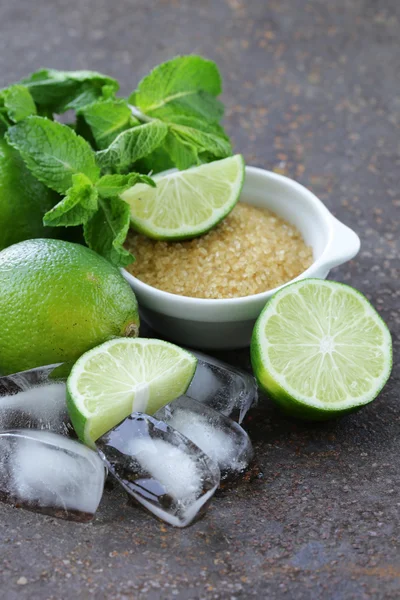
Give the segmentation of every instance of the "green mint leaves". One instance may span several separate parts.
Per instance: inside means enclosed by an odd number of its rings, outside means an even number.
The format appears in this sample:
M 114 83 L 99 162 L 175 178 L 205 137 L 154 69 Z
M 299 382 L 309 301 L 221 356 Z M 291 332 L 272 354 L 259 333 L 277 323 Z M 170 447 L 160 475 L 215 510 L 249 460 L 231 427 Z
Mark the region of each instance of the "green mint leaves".
M 84 225 L 84 233 L 85 239 L 89 247 L 108 259 L 117 266 L 124 267 L 131 263 L 134 259 L 130 253 L 123 247 L 130 225 L 130 209 L 128 204 L 118 198 L 99 199 L 99 208 L 92 218 L 87 221 Z
M 145 169 L 158 171 L 175 166 L 181 169 L 231 155 L 233 150 L 219 122 L 223 114 L 223 107 L 217 98 L 221 91 L 221 78 L 217 67 L 214 63 L 199 56 L 191 55 L 177 57 L 157 67 L 139 83 L 137 90 L 130 97 L 128 101 L 114 97 L 119 85 L 114 79 L 93 71 L 59 71 L 46 68 L 36 72 L 16 86 L 30 104 L 11 122 L 16 122 L 35 112 L 51 118 L 56 114 L 74 108 L 78 117 L 76 131 L 88 140 L 94 149 L 98 151 L 97 161 L 101 168 L 111 173 L 124 173 L 130 170 Z M 157 150 L 154 167 L 145 159 Z
M 110 77 L 91 71 L 60 71 L 52 69 L 41 69 L 20 82 L 28 89 L 36 104 L 41 114 L 55 113 L 60 114 L 70 109 L 77 109 L 102 98 L 112 97 L 119 88 L 118 82 Z
M 50 188 L 64 195 L 60 202 L 45 214 L 43 222 L 47 226 L 72 226 L 83 225 L 86 243 L 118 266 L 125 266 L 134 259 L 123 247 L 129 226 L 129 207 L 120 197 L 121 193 L 138 182 L 155 185 L 149 176 L 133 173 L 125 175 L 110 174 L 100 177 L 100 167 L 96 161 L 96 154 L 85 139 L 79 136 L 69 127 L 40 116 L 31 116 L 8 129 L 7 138 L 10 144 L 19 152 L 27 166 L 35 177 Z M 138 131 L 147 126 L 138 126 Z M 135 138 L 140 140 L 140 135 Z
M 3 114 L 3 122 L 7 123 L 7 120 L 12 123 L 17 123 L 28 116 L 36 114 L 36 106 L 30 93 L 24 86 L 16 84 L 6 89 L 0 91 L 0 115 Z
M 117 174 L 111 175 L 105 175 L 97 182 L 96 187 L 99 194 L 102 198 L 111 198 L 119 196 L 125 191 L 137 183 L 144 183 L 153 187 L 155 187 L 155 183 L 150 177 L 136 173 L 130 173 L 132 174 L 121 175 Z
M 84 119 L 87 124 L 90 128 L 97 147 L 100 150 L 106 149 L 115 139 L 121 133 L 141 123 L 132 115 L 132 112 L 125 100 L 118 100 L 110 99 L 105 101 L 99 101 L 81 108 L 78 112 Z
M 130 225 L 130 209 L 128 204 L 121 200 L 120 195 L 125 191 L 137 183 L 144 183 L 155 187 L 153 180 L 148 176 L 135 173 L 126 175 L 105 175 L 96 183 L 96 192 L 98 196 L 98 207 L 91 217 L 84 222 L 84 234 L 85 240 L 89 247 L 105 257 L 119 267 L 124 267 L 133 262 L 133 256 L 123 247 Z
M 170 160 L 181 170 L 192 166 L 220 158 L 224 158 L 232 154 L 232 148 L 226 135 L 218 123 L 223 115 L 223 106 L 216 97 L 221 93 L 221 78 L 217 67 L 214 63 L 199 56 L 192 55 L 177 57 L 157 67 L 139 83 L 137 90 L 128 99 L 146 118 L 155 118 L 168 124 L 168 133 L 161 147 L 170 159 L 165 161 L 166 169 Z
M 192 55 L 175 58 L 154 68 L 151 73 L 140 82 L 137 89 L 128 100 L 145 114 L 160 119 L 173 122 L 175 116 L 183 115 L 196 117 L 211 122 L 219 122 L 223 114 L 223 106 L 216 98 L 221 92 L 221 79 L 218 69 L 214 63 L 199 56 Z
M 107 149 L 97 153 L 98 164 L 103 168 L 108 168 L 118 171 L 126 171 L 130 169 L 136 161 L 148 155 L 162 144 L 168 132 L 168 128 L 166 124 L 158 120 L 135 127 L 121 133 L 111 144 Z
M 165 146 L 169 155 L 179 169 L 185 169 L 195 164 L 226 157 L 232 154 L 232 148 L 230 142 L 223 136 L 216 132 L 207 132 L 199 128 L 189 127 L 182 125 L 171 124 Z M 201 123 L 200 127 L 204 126 Z
M 37 116 L 30 116 L 8 130 L 7 139 L 14 148 L 19 151 L 27 166 L 38 180 L 59 193 L 66 193 L 72 185 L 72 178 L 74 174 L 82 173 L 94 182 L 99 178 L 100 170 L 96 162 L 94 153 L 88 142 L 78 135 L 68 126 Z
M 82 173 L 72 174 L 72 186 L 67 190 L 64 198 L 52 209 L 45 214 L 43 221 L 44 225 L 51 226 L 74 226 L 84 224 L 98 210 L 98 192 L 89 178 Z
M 229 139 L 219 123 L 223 115 L 223 106 L 217 97 L 221 92 L 221 78 L 216 64 L 197 55 L 177 57 L 158 66 L 140 81 L 135 92 L 127 99 L 115 97 L 120 85 L 115 79 L 94 71 L 60 71 L 52 69 L 41 69 L 20 82 L 0 91 L 0 136 L 6 135 L 7 140 L 19 154 L 35 178 L 62 196 L 59 202 L 45 214 L 43 221 L 46 226 L 83 226 L 85 241 L 92 248 L 118 266 L 126 266 L 134 259 L 123 246 L 130 224 L 129 206 L 120 198 L 123 192 L 138 183 L 156 186 L 149 175 L 174 167 L 181 169 L 231 156 L 232 149 Z M 58 121 L 58 115 L 73 109 L 77 118 L 66 126 Z

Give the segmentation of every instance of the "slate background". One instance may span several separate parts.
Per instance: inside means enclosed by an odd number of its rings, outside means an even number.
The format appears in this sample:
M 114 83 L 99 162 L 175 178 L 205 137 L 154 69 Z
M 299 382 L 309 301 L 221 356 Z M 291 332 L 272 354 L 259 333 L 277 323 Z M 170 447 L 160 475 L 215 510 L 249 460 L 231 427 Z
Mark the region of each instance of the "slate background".
M 99 1 L 15 0 L 0 3 L 0 87 L 42 66 L 69 69 L 90 68 L 106 72 L 122 81 L 122 92 L 127 94 L 152 66 L 179 53 L 199 52 L 217 61 L 225 79 L 226 127 L 248 163 L 289 175 L 312 189 L 337 216 L 361 235 L 362 247 L 357 259 L 331 272 L 331 277 L 354 285 L 369 296 L 394 333 L 395 364 L 391 381 L 377 400 L 359 413 L 330 424 L 307 425 L 286 420 L 265 398 L 245 423 L 255 445 L 260 476 L 216 497 L 205 519 L 186 530 L 174 530 L 125 505 L 123 494 L 106 491 L 97 519 L 90 525 L 75 525 L 0 505 L 0 593 L 3 600 L 26 599 L 226 599 L 257 598 L 306 600 L 393 599 L 400 597 L 399 515 L 400 447 L 398 349 L 399 322 L 399 187 L 400 55 L 399 32 L 400 6 L 397 0 L 214 0 Z M 226 353 L 226 358 L 248 367 L 248 352 Z

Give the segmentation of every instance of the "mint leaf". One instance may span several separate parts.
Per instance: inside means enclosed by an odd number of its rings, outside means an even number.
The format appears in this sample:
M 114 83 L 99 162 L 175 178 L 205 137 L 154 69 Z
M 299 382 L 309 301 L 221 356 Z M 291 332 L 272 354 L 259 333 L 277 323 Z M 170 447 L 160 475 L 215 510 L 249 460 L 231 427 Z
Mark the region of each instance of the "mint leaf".
M 61 113 L 71 109 L 77 109 L 95 101 L 100 98 L 109 97 L 119 89 L 119 85 L 117 81 L 105 75 L 91 71 L 60 71 L 52 69 L 41 69 L 20 82 L 27 87 L 40 111 L 48 111 L 56 113 Z
M 102 100 L 115 99 L 115 95 L 116 93 L 119 89 L 119 84 L 116 80 L 109 78 L 109 83 L 108 83 L 104 85 L 103 86 L 101 90 L 101 96 Z
M 198 153 L 195 145 L 188 140 L 186 140 L 177 134 L 169 132 L 165 141 L 164 148 L 171 158 L 177 168 L 183 170 L 199 163 Z
M 172 122 L 174 116 L 183 115 L 202 118 L 210 122 L 218 122 L 223 114 L 223 106 L 216 98 L 221 92 L 221 78 L 216 64 L 199 56 L 191 55 L 187 56 L 179 56 L 156 67 L 140 82 L 136 91 L 130 96 L 129 101 L 147 115 Z
M 232 148 L 230 143 L 226 138 L 214 133 L 210 133 L 181 125 L 171 124 L 169 132 L 165 142 L 165 147 L 174 162 L 179 169 L 185 169 L 196 164 L 203 162 L 203 156 L 208 161 L 226 157 L 232 155 Z
M 5 113 L 3 113 L 1 107 L 0 108 L 0 136 L 2 137 L 5 133 L 9 125 L 9 122 Z
M 76 134 L 84 138 L 96 152 L 97 148 L 97 145 L 95 140 L 91 129 L 85 120 L 83 116 L 78 113 L 76 116 L 76 120 L 74 126 L 74 130 Z
M 230 141 L 228 136 L 224 130 L 222 126 L 217 123 L 211 123 L 202 118 L 190 117 L 183 115 L 175 115 L 171 118 L 170 122 L 179 125 L 181 125 L 208 133 L 212 133 L 224 138 L 226 140 Z
M 130 208 L 127 203 L 118 198 L 111 198 L 109 199 L 99 199 L 99 207 L 97 212 L 93 216 L 84 226 L 84 232 L 85 240 L 88 246 L 117 266 L 122 267 L 126 266 L 134 261 L 134 257 L 123 247 L 130 225 Z
M 109 198 L 119 196 L 125 191 L 137 183 L 145 183 L 155 188 L 156 184 L 150 177 L 136 173 L 123 175 L 119 174 L 106 175 L 100 178 L 96 185 L 96 188 L 101 198 Z
M 97 161 L 101 168 L 108 168 L 118 171 L 126 171 L 138 160 L 146 156 L 161 145 L 168 132 L 168 126 L 159 120 L 154 121 L 132 128 L 118 135 L 112 144 L 105 150 L 97 152 Z
M 140 124 L 140 122 L 132 116 L 132 113 L 126 101 L 109 99 L 105 101 L 100 101 L 86 106 L 79 111 L 79 115 L 82 115 L 90 128 L 98 148 L 103 149 L 107 148 L 121 132 Z
M 96 182 L 99 177 L 99 169 L 95 160 L 95 154 L 87 142 L 81 137 L 76 135 L 70 127 L 38 116 L 31 116 L 8 129 L 7 138 L 12 146 L 19 151 L 26 165 L 37 179 L 52 189 L 60 193 L 66 193 L 73 183 L 72 176 L 79 173 L 86 175 L 92 182 Z
M 56 205 L 44 215 L 43 222 L 44 226 L 74 226 L 83 224 L 96 212 L 98 205 L 97 201 L 98 193 L 90 180 L 84 174 L 80 173 L 72 176 L 73 186 L 67 190 L 66 196 Z
M 176 167 L 170 156 L 162 145 L 147 156 L 142 159 L 138 160 L 133 166 L 133 170 L 142 173 L 150 173 L 154 174 Z
M 0 105 L 4 106 L 4 111 L 10 120 L 16 123 L 26 118 L 27 116 L 36 114 L 36 107 L 32 97 L 28 90 L 22 85 L 16 84 L 5 89 L 0 92 Z
M 7 110 L 4 107 L 0 106 L 0 120 L 1 134 L 3 134 L 11 124 L 7 114 Z

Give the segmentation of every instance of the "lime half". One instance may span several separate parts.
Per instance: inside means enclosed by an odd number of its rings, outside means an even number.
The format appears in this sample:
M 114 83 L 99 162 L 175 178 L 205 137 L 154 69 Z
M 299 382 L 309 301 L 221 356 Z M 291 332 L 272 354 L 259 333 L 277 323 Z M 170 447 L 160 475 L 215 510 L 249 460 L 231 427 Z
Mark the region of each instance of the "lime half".
M 135 411 L 153 414 L 161 407 L 184 393 L 188 387 L 195 372 L 197 360 L 193 355 L 174 345 L 157 339 L 129 338 L 115 338 L 83 354 L 73 367 L 67 382 L 67 404 L 70 417 L 78 437 L 88 445 L 93 446 L 94 441 Z
M 377 396 L 389 377 L 392 364 L 392 344 L 389 330 L 379 315 L 363 295 L 349 286 L 335 282 L 313 279 L 306 279 L 287 286 L 277 292 L 267 304 L 256 323 L 251 342 L 251 357 L 254 372 L 261 387 L 288 413 L 299 418 L 321 420 L 351 411 L 370 402 Z
M 183 171 L 177 171 L 164 175 L 153 176 L 158 187 L 152 188 L 144 184 L 138 184 L 123 193 L 122 198 L 131 206 L 131 223 L 135 229 L 151 238 L 161 240 L 181 240 L 193 238 L 207 232 L 217 224 L 233 209 L 239 198 L 244 178 L 244 162 L 241 154 L 206 164 Z

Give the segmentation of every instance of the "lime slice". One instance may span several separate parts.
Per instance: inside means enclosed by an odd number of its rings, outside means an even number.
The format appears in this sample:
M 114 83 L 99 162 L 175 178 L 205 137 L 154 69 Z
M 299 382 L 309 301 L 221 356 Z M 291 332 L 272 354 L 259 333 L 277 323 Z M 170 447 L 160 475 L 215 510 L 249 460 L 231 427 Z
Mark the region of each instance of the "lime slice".
M 167 174 L 153 176 L 158 187 L 152 188 L 144 184 L 138 184 L 123 193 L 122 198 L 131 206 L 131 223 L 137 231 L 157 240 L 182 240 L 192 238 L 207 232 L 224 218 L 233 209 L 239 198 L 244 178 L 244 161 L 240 154 L 225 159 L 213 162 L 183 171 L 177 171 Z
M 379 315 L 363 295 L 349 286 L 335 282 L 313 279 L 306 279 L 287 286 L 276 293 L 263 310 L 254 328 L 251 345 L 251 357 L 254 372 L 261 387 L 288 413 L 299 418 L 321 420 L 351 411 L 370 402 L 377 396 L 389 377 L 392 364 L 392 344 L 389 330 Z
M 195 372 L 197 360 L 193 355 L 174 345 L 157 339 L 129 338 L 115 338 L 83 354 L 73 367 L 67 382 L 67 404 L 70 417 L 78 437 L 92 447 L 94 441 L 135 411 L 153 414 L 161 407 L 184 393 L 188 387 Z

